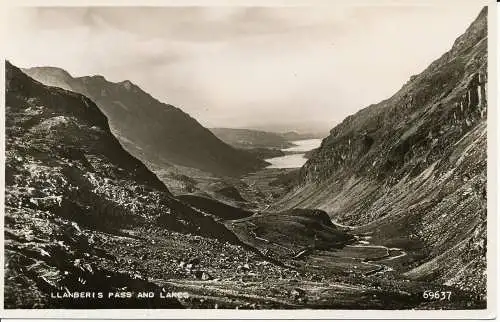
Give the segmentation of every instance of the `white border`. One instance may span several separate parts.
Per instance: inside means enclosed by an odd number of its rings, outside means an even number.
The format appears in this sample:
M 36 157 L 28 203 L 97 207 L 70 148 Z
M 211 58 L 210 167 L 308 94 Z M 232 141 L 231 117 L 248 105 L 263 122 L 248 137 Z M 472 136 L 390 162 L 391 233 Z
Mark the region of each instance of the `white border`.
M 12 310 L 3 309 L 4 260 L 4 215 L 0 216 L 0 239 L 2 264 L 0 268 L 0 318 L 39 318 L 74 319 L 83 318 L 100 319 L 104 318 L 123 319 L 282 319 L 378 319 L 382 320 L 407 319 L 494 319 L 497 313 L 497 296 L 498 282 L 497 278 L 498 260 L 498 221 L 497 217 L 498 175 L 497 171 L 498 161 L 497 147 L 500 142 L 498 128 L 500 114 L 497 110 L 499 86 L 497 82 L 500 71 L 497 60 L 500 47 L 497 41 L 500 30 L 500 24 L 497 17 L 500 4 L 492 0 L 184 0 L 86 0 L 0 0 L 1 5 L 30 6 L 88 6 L 95 5 L 118 6 L 239 6 L 299 6 L 310 5 L 319 6 L 335 4 L 364 5 L 453 5 L 474 1 L 488 5 L 488 133 L 488 231 L 487 273 L 488 278 L 487 295 L 487 310 L 458 310 L 440 311 L 418 310 L 267 310 L 247 311 L 243 310 L 143 309 L 117 310 L 108 309 L 98 310 L 72 310 L 68 309 L 48 310 L 43 309 L 29 310 L 18 309 Z M 0 164 L 0 210 L 4 210 L 5 160 L 5 112 L 0 114 Z M 5 41 L 5 32 L 16 26 L 5 26 L 5 10 L 0 10 L 1 40 Z M 5 111 L 5 79 L 2 75 L 0 79 L 0 100 L 3 111 Z M 0 65 L 0 74 L 5 75 L 5 65 L 2 61 Z M 0 42 L 0 56 L 5 60 L 5 56 L 1 51 L 3 47 Z

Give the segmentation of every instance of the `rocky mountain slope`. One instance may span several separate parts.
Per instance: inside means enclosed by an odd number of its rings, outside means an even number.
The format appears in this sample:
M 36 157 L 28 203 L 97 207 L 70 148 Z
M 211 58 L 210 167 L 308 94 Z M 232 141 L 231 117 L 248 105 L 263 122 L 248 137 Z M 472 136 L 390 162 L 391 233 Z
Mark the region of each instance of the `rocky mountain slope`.
M 113 132 L 128 151 L 145 162 L 152 163 L 164 169 L 174 165 L 197 169 L 220 176 L 232 176 L 256 170 L 265 166 L 265 162 L 249 153 L 235 149 L 220 140 L 190 116 L 174 106 L 162 103 L 128 80 L 117 83 L 110 82 L 101 76 L 72 77 L 67 71 L 54 67 L 35 67 L 22 70 L 33 78 L 47 85 L 59 87 L 85 95 L 93 100 L 108 118 Z
M 78 300 L 49 296 L 56 293 L 91 292 L 117 293 L 179 290 L 179 287 L 167 284 L 166 279 L 189 281 L 209 280 L 221 275 L 228 278 L 236 278 L 246 273 L 236 268 L 246 262 L 250 264 L 267 259 L 244 244 L 216 218 L 196 210 L 173 197 L 161 181 L 141 163 L 124 150 L 110 130 L 106 118 L 92 101 L 83 95 L 38 83 L 7 62 L 6 67 L 6 100 L 5 275 L 5 308 L 111 307 L 156 307 L 171 308 L 205 306 L 196 295 L 182 301 L 175 298 L 166 299 L 90 298 Z M 272 277 L 277 266 L 270 264 L 256 270 Z M 232 307 L 245 304 L 236 299 Z
M 463 35 L 457 38 L 451 49 L 434 62 L 420 74 L 414 76 L 393 96 L 379 103 L 371 105 L 348 117 L 331 131 L 301 170 L 299 184 L 276 205 L 274 209 L 299 207 L 304 208 L 318 208 L 326 211 L 334 221 L 355 226 L 357 232 L 371 233 L 372 239 L 388 246 L 408 249 L 412 259 L 404 268 L 409 279 L 434 281 L 474 291 L 484 298 L 486 290 L 486 210 L 487 81 L 487 8 L 485 7 Z

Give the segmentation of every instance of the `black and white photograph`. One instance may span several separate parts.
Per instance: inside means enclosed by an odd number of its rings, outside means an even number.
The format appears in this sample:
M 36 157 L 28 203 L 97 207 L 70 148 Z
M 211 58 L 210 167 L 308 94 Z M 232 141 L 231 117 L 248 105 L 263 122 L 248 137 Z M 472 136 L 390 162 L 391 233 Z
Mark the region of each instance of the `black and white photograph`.
M 462 313 L 487 318 L 497 291 L 489 285 L 496 282 L 496 208 L 495 166 L 497 154 L 492 154 L 490 101 L 495 103 L 497 92 L 487 80 L 496 35 L 488 36 L 489 18 L 497 8 L 489 1 L 393 1 L 377 0 L 281 3 L 206 4 L 104 5 L 5 5 L 4 69 L 5 79 L 3 153 L 3 316 L 23 316 L 23 312 L 68 312 L 114 310 L 116 316 L 135 310 L 170 309 L 156 312 L 231 312 L 296 312 L 304 317 L 381 310 L 380 316 L 396 316 L 394 312 Z

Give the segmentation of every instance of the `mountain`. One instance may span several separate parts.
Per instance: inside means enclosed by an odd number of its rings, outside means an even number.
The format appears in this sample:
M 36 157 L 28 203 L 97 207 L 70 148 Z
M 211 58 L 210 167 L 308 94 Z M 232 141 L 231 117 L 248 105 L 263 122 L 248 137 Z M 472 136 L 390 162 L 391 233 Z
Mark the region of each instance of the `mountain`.
M 249 153 L 235 149 L 220 140 L 190 116 L 174 106 L 162 103 L 128 80 L 116 83 L 111 82 L 100 76 L 73 77 L 67 72 L 57 67 L 35 67 L 22 70 L 33 78 L 47 85 L 59 87 L 82 94 L 92 99 L 108 118 L 113 131 L 125 148 L 144 162 L 151 162 L 162 168 L 174 165 L 197 169 L 220 176 L 235 176 L 264 167 L 267 163 Z
M 411 259 L 403 267 L 407 277 L 415 280 L 434 281 L 472 291 L 484 298 L 486 290 L 486 227 L 487 205 L 486 199 L 487 161 L 487 8 L 485 7 L 463 35 L 456 39 L 451 49 L 435 61 L 421 73 L 414 76 L 393 96 L 381 102 L 371 105 L 348 117 L 331 131 L 300 171 L 300 182 L 273 208 L 318 208 L 326 211 L 335 222 L 354 226 L 358 233 L 370 233 L 372 240 L 390 247 L 406 248 Z
M 244 257 L 250 263 L 264 259 L 259 253 L 243 243 L 216 218 L 196 210 L 175 198 L 160 180 L 138 160 L 125 151 L 111 132 L 106 117 L 90 99 L 82 95 L 59 88 L 46 86 L 30 78 L 19 69 L 6 62 L 6 79 L 5 234 L 5 308 L 175 308 L 203 306 L 199 303 L 181 302 L 177 299 L 84 298 L 54 297 L 49 294 L 73 294 L 77 292 L 100 292 L 116 294 L 131 292 L 155 292 L 180 290 L 164 281 L 175 279 L 207 280 L 218 274 L 224 265 L 224 276 L 231 278 L 242 274 L 236 269 Z M 261 274 L 272 275 L 277 266 L 271 264 L 261 269 Z M 194 262 L 195 257 L 197 262 L 187 267 L 179 263 Z M 222 261 L 219 257 L 221 253 L 229 256 Z

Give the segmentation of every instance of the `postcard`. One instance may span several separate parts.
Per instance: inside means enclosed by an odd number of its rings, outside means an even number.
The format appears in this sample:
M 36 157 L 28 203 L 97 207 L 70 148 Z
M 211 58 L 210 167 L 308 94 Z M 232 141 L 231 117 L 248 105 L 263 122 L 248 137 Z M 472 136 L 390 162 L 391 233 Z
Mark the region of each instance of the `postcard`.
M 101 318 L 161 317 L 166 318 L 493 318 L 496 314 L 497 166 L 496 5 L 490 1 L 249 1 L 213 1 L 115 2 L 34 2 L 4 3 L 4 60 L 2 155 L 3 174 L 2 191 L 2 317 Z

